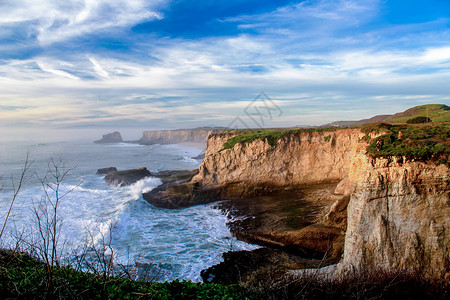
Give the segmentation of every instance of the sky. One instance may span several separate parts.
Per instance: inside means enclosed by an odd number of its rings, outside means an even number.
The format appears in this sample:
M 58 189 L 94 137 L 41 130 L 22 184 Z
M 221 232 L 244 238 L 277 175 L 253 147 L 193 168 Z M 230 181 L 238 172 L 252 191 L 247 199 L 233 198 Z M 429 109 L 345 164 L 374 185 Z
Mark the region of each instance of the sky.
M 312 0 L 308 1 L 226 0 L 64 0 L 0 0 L 0 128 L 3 132 L 20 128 L 136 128 L 155 129 L 188 128 L 200 126 L 228 126 L 237 120 L 249 127 L 273 127 L 322 124 L 338 120 L 354 120 L 402 111 L 410 107 L 430 103 L 450 104 L 450 0 Z

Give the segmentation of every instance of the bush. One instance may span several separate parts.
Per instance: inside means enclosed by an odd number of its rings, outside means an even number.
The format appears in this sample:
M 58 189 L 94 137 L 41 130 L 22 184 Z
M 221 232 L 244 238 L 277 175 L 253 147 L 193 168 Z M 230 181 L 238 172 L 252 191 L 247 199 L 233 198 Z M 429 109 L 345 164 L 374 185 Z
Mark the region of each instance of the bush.
M 423 160 L 421 161 L 429 160 L 447 162 L 450 154 L 450 124 L 434 124 L 391 125 L 388 127 L 384 127 L 385 134 L 373 139 L 367 135 L 365 140 L 369 140 L 369 144 L 366 150 L 369 155 L 376 157 L 404 156 L 410 159 Z M 378 139 L 382 141 L 382 147 L 377 148 Z M 375 132 L 381 127 L 371 127 L 369 128 Z M 364 132 L 367 134 L 371 133 L 368 129 Z
M 54 287 L 51 294 L 45 293 L 47 283 L 46 278 L 46 264 L 26 254 L 5 250 L 0 250 L 0 294 L 2 298 L 43 299 L 145 299 L 248 299 L 251 294 L 243 288 L 237 285 L 204 284 L 187 281 L 175 281 L 159 283 L 153 282 L 137 281 L 121 277 L 105 277 L 90 273 L 78 271 L 70 267 L 55 267 L 53 282 Z
M 419 117 L 412 118 L 406 121 L 407 124 L 414 124 L 429 123 L 433 121 L 430 118 L 422 116 L 417 116 Z

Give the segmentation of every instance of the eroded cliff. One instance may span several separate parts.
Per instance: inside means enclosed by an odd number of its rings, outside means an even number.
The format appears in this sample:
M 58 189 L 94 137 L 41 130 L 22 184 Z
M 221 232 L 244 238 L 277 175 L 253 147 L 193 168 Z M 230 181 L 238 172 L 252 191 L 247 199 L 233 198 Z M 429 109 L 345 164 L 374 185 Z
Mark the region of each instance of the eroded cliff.
M 361 149 L 360 138 L 365 135 L 359 130 L 347 129 L 347 130 L 294 133 L 285 135 L 278 140 L 275 146 L 270 145 L 267 140 L 258 139 L 250 143 L 237 143 L 233 148 L 220 151 L 231 134 L 213 135 L 208 141 L 208 147 L 204 160 L 199 169 L 199 174 L 193 179 L 205 188 L 220 187 L 236 183 L 252 186 L 271 186 L 278 187 L 329 181 L 340 181 L 348 175 L 352 157 L 355 153 Z
M 375 268 L 380 267 L 384 269 L 404 270 L 425 272 L 432 276 L 450 276 L 450 213 L 449 168 L 443 164 L 438 165 L 430 163 L 416 162 L 406 162 L 400 157 L 388 159 L 382 158 L 374 159 L 367 158 L 360 158 L 351 175 L 351 196 L 347 211 L 348 221 L 342 267 L 363 268 Z
M 449 186 L 450 170 L 446 164 L 435 161 L 421 162 L 407 157 L 375 158 L 366 155 L 367 140 L 364 133 L 356 128 L 343 130 L 311 132 L 300 132 L 284 135 L 273 146 L 266 140 L 256 139 L 250 142 L 236 143 L 231 149 L 224 149 L 224 145 L 227 140 L 239 133 L 225 133 L 211 136 L 208 141 L 208 148 L 203 162 L 199 169 L 199 174 L 192 180 L 200 190 L 222 190 L 222 198 L 229 196 L 247 197 L 260 187 L 272 187 L 279 188 L 306 185 L 323 182 L 339 182 L 334 193 L 348 196 L 337 201 L 322 221 L 327 226 L 338 228 L 340 220 L 347 220 L 344 252 L 340 270 L 356 269 L 419 270 L 433 276 L 445 276 L 450 279 L 450 232 L 450 203 Z M 384 134 L 380 131 L 377 135 L 371 133 L 370 138 Z
M 155 144 L 171 144 L 185 142 L 201 143 L 205 143 L 209 135 L 215 131 L 207 129 L 181 129 L 179 130 L 171 130 L 149 131 L 144 131 L 143 135 L 139 141 L 140 144 L 148 145 Z

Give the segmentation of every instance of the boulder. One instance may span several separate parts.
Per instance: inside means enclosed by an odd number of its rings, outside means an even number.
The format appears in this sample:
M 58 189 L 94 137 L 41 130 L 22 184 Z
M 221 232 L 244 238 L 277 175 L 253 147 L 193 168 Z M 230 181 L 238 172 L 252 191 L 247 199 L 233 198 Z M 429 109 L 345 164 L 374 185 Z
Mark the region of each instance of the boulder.
M 117 172 L 118 171 L 116 167 L 110 167 L 108 168 L 104 168 L 98 169 L 96 174 L 99 175 L 105 175 L 111 173 Z
M 152 175 L 145 167 L 143 168 L 112 172 L 108 173 L 105 177 L 105 181 L 110 185 L 125 186 L 133 184 L 138 181 L 148 176 Z

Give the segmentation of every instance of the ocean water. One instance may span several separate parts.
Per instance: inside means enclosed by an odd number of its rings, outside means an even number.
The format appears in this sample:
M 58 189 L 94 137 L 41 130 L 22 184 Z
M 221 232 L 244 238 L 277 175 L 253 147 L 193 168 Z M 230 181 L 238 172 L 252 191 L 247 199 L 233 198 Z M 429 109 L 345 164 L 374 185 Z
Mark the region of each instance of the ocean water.
M 88 243 L 99 243 L 111 233 L 111 245 L 117 255 L 117 262 L 127 264 L 135 262 L 153 264 L 159 275 L 158 281 L 181 279 L 201 281 L 200 271 L 221 261 L 222 253 L 231 250 L 249 250 L 257 247 L 237 240 L 231 235 L 226 225 L 227 217 L 211 204 L 173 210 L 157 208 L 147 203 L 142 197 L 142 192 L 149 191 L 161 183 L 157 178 L 147 178 L 127 187 L 116 187 L 107 185 L 102 176 L 96 175 L 97 169 L 114 166 L 121 170 L 143 167 L 147 167 L 150 171 L 194 169 L 202 162 L 193 158 L 203 150 L 195 147 L 178 145 L 159 145 L 145 146 L 134 144 L 97 144 L 90 142 L 54 142 L 42 144 L 31 142 L 0 143 L 0 226 L 2 225 L 13 194 L 13 182 L 17 183 L 27 152 L 32 163 L 27 175 L 29 179 L 22 188 L 15 202 L 5 231 L 0 242 L 2 247 L 7 247 L 15 244 L 20 236 L 23 244 L 37 239 L 37 226 L 35 212 L 40 203 L 45 203 L 44 190 L 42 184 L 49 168 L 50 159 L 60 163 L 60 169 L 68 172 L 60 187 L 62 196 L 57 214 L 61 217 L 61 228 L 58 242 L 66 258 L 76 254 Z

